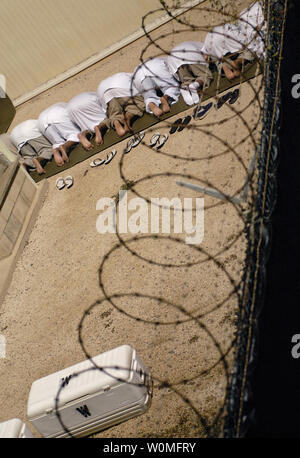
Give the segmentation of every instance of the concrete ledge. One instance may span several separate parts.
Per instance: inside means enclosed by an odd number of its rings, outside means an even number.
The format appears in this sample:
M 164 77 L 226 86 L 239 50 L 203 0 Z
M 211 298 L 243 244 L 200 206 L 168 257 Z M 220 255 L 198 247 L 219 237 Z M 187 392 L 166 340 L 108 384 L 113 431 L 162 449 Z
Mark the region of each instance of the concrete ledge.
M 44 201 L 44 198 L 48 189 L 48 180 L 43 180 L 37 187 L 36 192 L 32 200 L 30 207 L 24 220 L 17 240 L 10 255 L 4 259 L 0 261 L 0 303 L 2 302 L 9 287 L 16 264 L 24 248 L 25 244 L 28 239 L 40 209 Z
M 13 164 L 9 164 L 9 165 L 6 169 L 0 176 L 0 210 L 1 210 L 4 204 L 11 185 L 13 181 L 13 177 L 17 174 L 19 167 L 18 163 L 16 160 Z

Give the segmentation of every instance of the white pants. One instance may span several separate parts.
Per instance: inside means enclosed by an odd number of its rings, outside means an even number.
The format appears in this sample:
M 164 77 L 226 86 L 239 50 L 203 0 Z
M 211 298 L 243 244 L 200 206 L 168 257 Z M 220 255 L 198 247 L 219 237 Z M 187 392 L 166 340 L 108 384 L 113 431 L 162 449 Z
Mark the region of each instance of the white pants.
M 94 131 L 94 127 L 99 124 L 106 119 L 106 112 L 102 107 L 96 92 L 86 92 L 78 95 L 73 98 L 68 104 L 68 112 L 71 119 L 74 123 L 80 127 L 81 131 L 85 131 L 87 130 Z
M 69 141 L 79 142 L 78 136 L 79 130 L 74 125 L 71 121 L 69 122 L 64 122 L 52 124 L 47 127 L 43 133 L 46 138 L 52 143 L 54 150 L 60 146 Z

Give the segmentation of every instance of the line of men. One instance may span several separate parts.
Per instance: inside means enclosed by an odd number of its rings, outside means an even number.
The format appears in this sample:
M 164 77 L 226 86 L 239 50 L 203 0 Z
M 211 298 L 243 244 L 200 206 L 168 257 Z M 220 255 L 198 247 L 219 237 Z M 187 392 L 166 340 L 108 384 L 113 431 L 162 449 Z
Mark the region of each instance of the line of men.
M 108 129 L 114 129 L 120 138 L 131 130 L 133 123 L 146 112 L 158 117 L 170 111 L 170 106 L 178 101 L 180 93 L 188 105 L 199 104 L 199 93 L 208 87 L 213 80 L 212 69 L 214 65 L 227 79 L 233 79 L 240 75 L 245 62 L 264 57 L 264 31 L 265 25 L 262 2 L 258 1 L 243 10 L 235 23 L 225 24 L 215 27 L 207 34 L 204 42 L 196 41 L 183 42 L 173 48 L 168 56 L 150 59 L 137 66 L 132 73 L 121 72 L 108 77 L 100 83 L 96 92 L 84 92 L 74 97 L 68 103 L 64 102 L 54 104 L 42 112 L 37 119 L 24 121 L 13 129 L 10 135 L 11 140 L 17 149 L 24 165 L 40 174 L 45 173 L 42 163 L 53 158 L 58 167 L 69 161 L 68 153 L 71 147 L 79 143 L 87 150 L 94 148 L 89 138 L 92 133 L 95 137 L 95 143 L 99 145 L 103 143 L 103 137 Z

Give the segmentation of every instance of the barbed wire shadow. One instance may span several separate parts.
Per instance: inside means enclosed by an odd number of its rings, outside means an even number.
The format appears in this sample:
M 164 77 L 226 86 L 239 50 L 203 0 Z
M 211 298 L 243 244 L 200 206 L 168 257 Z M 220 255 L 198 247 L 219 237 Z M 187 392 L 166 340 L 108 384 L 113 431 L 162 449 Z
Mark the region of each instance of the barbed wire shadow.
M 152 403 L 148 413 L 131 420 L 130 434 L 134 437 L 243 437 L 252 417 L 251 402 L 251 375 L 255 362 L 256 343 L 255 320 L 261 307 L 265 265 L 270 243 L 270 222 L 276 199 L 276 167 L 278 156 L 279 94 L 279 71 L 287 1 L 271 0 L 263 3 L 265 30 L 241 19 L 252 30 L 252 41 L 261 35 L 265 53 L 264 59 L 258 59 L 254 52 L 247 62 L 243 62 L 234 84 L 240 91 L 238 102 L 213 111 L 205 120 L 194 118 L 189 111 L 209 103 L 218 104 L 226 78 L 222 73 L 222 64 L 231 62 L 232 55 L 224 57 L 214 68 L 214 91 L 210 93 L 208 88 L 199 93 L 200 102 L 184 108 L 185 117 L 190 116 L 189 123 L 179 122 L 177 127 L 185 128 L 185 149 L 175 153 L 177 132 L 172 136 L 168 130 L 174 125 L 174 118 L 161 118 L 159 124 L 148 128 L 135 153 L 121 155 L 119 172 L 123 187 L 113 207 L 116 240 L 99 262 L 98 278 L 101 296 L 85 310 L 78 326 L 78 340 L 84 355 L 91 363 L 91 371 L 119 371 L 121 367 L 100 367 L 94 362 L 95 343 L 107 329 L 101 327 L 97 336 L 90 336 L 89 327 L 91 322 L 102 324 L 99 316 L 108 310 L 118 330 L 112 338 L 112 345 L 130 342 L 145 359 L 150 369 L 154 386 Z M 201 3 L 178 17 L 174 14 L 178 1 L 170 7 L 164 0 L 160 0 L 161 8 L 152 11 L 142 18 L 142 27 L 148 42 L 140 54 L 140 63 L 147 66 L 150 58 L 171 56 L 172 48 L 166 44 L 194 40 L 225 24 L 236 24 L 240 18 L 236 3 L 214 1 Z M 200 244 L 187 244 L 184 233 L 122 233 L 118 222 L 122 200 L 127 194 L 172 215 L 188 212 L 195 221 L 197 208 L 173 207 L 171 197 L 205 199 L 205 237 Z M 147 21 L 161 10 L 172 18 L 172 30 L 157 37 L 157 32 L 148 32 Z M 59 405 L 60 396 L 65 386 L 62 382 L 55 400 L 55 411 L 64 432 L 73 437 L 72 428 L 63 421 Z M 150 146 L 149 139 L 158 130 L 170 136 L 161 149 Z M 96 437 L 122 437 L 129 432 L 121 423 L 116 429 L 99 432 Z M 154 196 L 162 199 L 168 195 L 169 204 L 164 200 L 153 202 Z M 250 79 L 247 72 L 254 64 L 256 68 Z M 199 17 L 210 18 L 210 23 L 202 24 Z M 241 53 L 247 44 L 239 42 Z M 123 332 L 126 323 L 131 334 Z M 80 372 L 71 376 L 79 379 Z M 115 271 L 113 280 L 108 274 Z M 225 33 L 224 39 L 233 38 Z

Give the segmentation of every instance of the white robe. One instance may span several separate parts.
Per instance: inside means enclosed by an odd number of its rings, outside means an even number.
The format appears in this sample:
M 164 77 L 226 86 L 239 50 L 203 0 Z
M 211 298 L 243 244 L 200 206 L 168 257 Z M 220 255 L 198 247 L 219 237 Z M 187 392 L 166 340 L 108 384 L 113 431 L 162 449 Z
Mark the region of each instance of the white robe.
M 71 99 L 68 104 L 68 109 L 69 115 L 71 120 L 80 127 L 81 131 L 85 131 L 87 130 L 94 131 L 94 127 L 102 122 L 106 117 L 106 112 L 101 105 L 98 97 L 96 92 L 83 92 Z
M 25 143 L 29 141 L 38 137 L 43 136 L 39 128 L 38 120 L 26 120 L 18 125 L 12 130 L 10 134 L 10 138 L 13 144 L 17 149 L 19 151 Z
M 205 56 L 203 53 L 203 43 L 199 41 L 189 41 L 187 42 L 183 42 L 173 48 L 170 54 L 167 58 L 167 64 L 169 69 L 172 74 L 176 77 L 176 73 L 179 68 L 183 65 L 190 64 L 200 64 L 209 67 L 209 63 L 205 60 Z M 194 82 L 190 84 L 188 88 L 181 88 L 180 92 L 184 100 L 187 105 L 192 105 L 198 103 L 200 101 L 197 89 Z
M 167 58 L 167 64 L 170 71 L 174 76 L 180 66 L 187 64 L 196 64 L 209 65 L 206 61 L 202 50 L 203 46 L 203 43 L 199 41 L 187 41 L 180 44 L 173 48 L 170 54 Z
M 121 72 L 113 75 L 107 78 L 100 83 L 97 90 L 97 93 L 100 103 L 106 112 L 108 103 L 114 98 L 123 97 L 131 97 L 138 95 L 138 91 L 136 87 L 132 83 L 132 74 L 130 73 Z
M 132 75 L 132 82 L 140 94 L 144 96 L 146 111 L 151 113 L 148 104 L 152 102 L 159 106 L 161 102 L 159 97 L 156 93 L 156 88 L 160 89 L 164 95 L 168 95 L 172 100 L 171 104 L 177 102 L 180 94 L 178 81 L 173 77 L 168 68 L 166 62 L 166 58 L 161 57 L 157 57 L 144 62 L 135 68 Z
M 54 149 L 62 145 L 67 141 L 79 142 L 78 135 L 80 131 L 79 127 L 71 121 L 68 111 L 67 107 L 67 103 L 61 102 L 62 103 L 57 103 L 49 107 L 41 113 L 38 120 L 39 122 L 39 128 L 42 133 L 52 144 Z
M 210 56 L 215 60 L 221 60 L 225 54 L 239 52 L 243 50 L 249 51 L 249 56 L 252 60 L 256 56 L 260 58 L 264 53 L 264 44 L 263 35 L 264 17 L 262 8 L 260 2 L 256 2 L 250 7 L 243 10 L 240 15 L 239 19 L 236 24 L 226 24 L 215 27 L 212 31 L 207 34 L 205 40 L 203 50 L 204 53 Z

